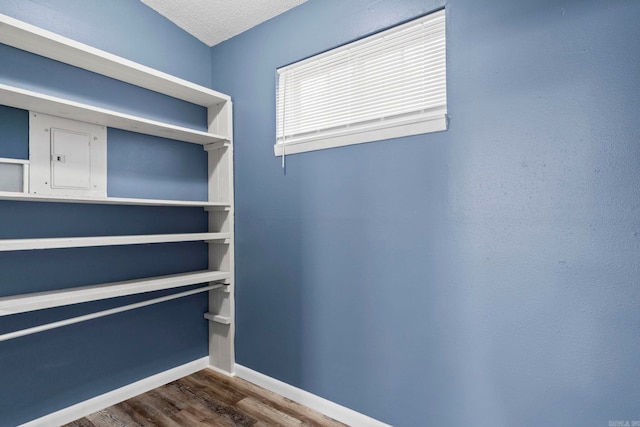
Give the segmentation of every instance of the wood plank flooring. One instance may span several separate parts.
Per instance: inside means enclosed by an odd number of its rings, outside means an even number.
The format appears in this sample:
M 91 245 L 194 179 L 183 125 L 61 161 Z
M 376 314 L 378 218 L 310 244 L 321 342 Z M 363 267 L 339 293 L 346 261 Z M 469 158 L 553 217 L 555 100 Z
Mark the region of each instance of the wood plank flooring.
M 345 427 L 345 425 L 288 399 L 238 378 L 231 378 L 207 369 L 196 373 L 68 424 L 63 427 L 134 427 L 138 426 L 177 427 L 205 426 L 254 427 L 276 426 L 291 427 L 313 426 L 332 427 Z

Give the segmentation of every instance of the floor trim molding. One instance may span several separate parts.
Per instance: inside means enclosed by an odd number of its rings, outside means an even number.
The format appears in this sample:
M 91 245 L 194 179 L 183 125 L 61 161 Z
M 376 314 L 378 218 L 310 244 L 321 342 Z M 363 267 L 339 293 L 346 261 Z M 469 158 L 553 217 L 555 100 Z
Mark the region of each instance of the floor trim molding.
M 151 390 L 209 367 L 209 357 L 207 356 L 146 378 L 71 406 L 52 413 L 24 424 L 19 427 L 43 427 L 57 425 L 63 425 L 131 398 Z
M 345 424 L 355 427 L 392 427 L 382 422 L 323 398 L 288 384 L 248 368 L 241 365 L 235 364 L 234 371 L 235 376 L 243 379 L 306 406 Z

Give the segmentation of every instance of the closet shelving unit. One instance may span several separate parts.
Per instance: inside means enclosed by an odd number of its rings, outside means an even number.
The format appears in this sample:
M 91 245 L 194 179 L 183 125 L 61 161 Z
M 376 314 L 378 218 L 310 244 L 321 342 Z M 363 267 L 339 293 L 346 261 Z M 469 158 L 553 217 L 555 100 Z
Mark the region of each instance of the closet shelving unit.
M 208 156 L 208 201 L 159 200 L 126 198 L 101 198 L 54 196 L 14 192 L 0 192 L 0 200 L 153 206 L 196 207 L 208 211 L 209 233 L 120 236 L 106 236 L 0 240 L 0 251 L 41 250 L 60 248 L 145 244 L 196 241 L 207 242 L 209 247 L 209 270 L 44 292 L 11 296 L 0 298 L 0 317 L 13 314 L 159 290 L 170 289 L 207 282 L 209 289 L 209 312 L 204 315 L 209 322 L 209 355 L 211 367 L 232 374 L 234 362 L 234 229 L 232 127 L 232 104 L 229 96 L 64 37 L 4 15 L 0 14 L 0 43 L 4 44 L 207 108 L 208 112 L 208 131 L 204 132 L 74 101 L 0 83 L 0 105 L 14 107 L 130 131 L 202 145 Z

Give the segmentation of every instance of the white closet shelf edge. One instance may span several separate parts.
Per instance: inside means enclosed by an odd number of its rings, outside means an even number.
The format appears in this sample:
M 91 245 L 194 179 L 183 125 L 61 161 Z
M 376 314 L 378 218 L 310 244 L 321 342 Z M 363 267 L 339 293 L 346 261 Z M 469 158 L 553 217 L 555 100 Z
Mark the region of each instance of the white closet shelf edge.
M 0 14 L 0 42 L 10 46 L 94 72 L 182 100 L 206 107 L 210 107 L 230 100 L 229 96 L 196 84 L 93 47 L 87 45 L 5 15 Z
M 67 289 L 19 295 L 0 298 L 0 317 L 9 315 L 62 306 L 148 292 L 162 290 L 215 281 L 227 280 L 231 273 L 218 271 L 198 271 L 188 273 L 178 274 L 142 279 L 117 282 Z
M 0 200 L 17 201 L 57 202 L 66 203 L 99 204 L 131 205 L 138 206 L 156 206 L 179 207 L 200 207 L 215 210 L 229 208 L 230 204 L 225 202 L 188 201 L 126 198 L 122 198 L 108 197 L 103 199 L 84 197 L 62 196 L 43 195 L 39 194 L 11 192 L 4 192 L 0 191 Z
M 48 249 L 74 248 L 89 247 L 165 243 L 203 241 L 211 241 L 228 239 L 231 237 L 230 233 L 184 233 L 182 234 L 131 235 L 112 236 L 71 237 L 53 238 L 15 239 L 0 239 L 0 252 L 7 251 L 37 250 Z
M 203 145 L 224 141 L 227 141 L 227 137 L 156 121 L 85 104 L 32 91 L 0 83 L 0 104 L 12 107 L 95 124 L 155 136 Z

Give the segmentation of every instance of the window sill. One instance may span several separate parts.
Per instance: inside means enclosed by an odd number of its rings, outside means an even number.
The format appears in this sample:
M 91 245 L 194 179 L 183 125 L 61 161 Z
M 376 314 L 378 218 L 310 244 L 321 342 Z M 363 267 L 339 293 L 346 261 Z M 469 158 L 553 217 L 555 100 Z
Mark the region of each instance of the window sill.
M 286 143 L 279 143 L 274 146 L 274 150 L 275 156 L 281 156 L 325 149 L 396 138 L 434 132 L 445 131 L 448 127 L 446 113 L 438 113 L 427 117 L 423 117 L 418 121 L 395 123 L 387 123 L 373 129 L 355 129 L 345 132 L 344 130 L 332 135 L 312 136 Z

